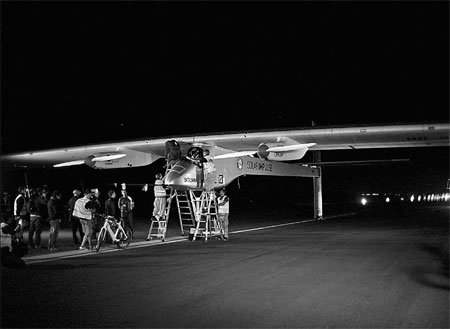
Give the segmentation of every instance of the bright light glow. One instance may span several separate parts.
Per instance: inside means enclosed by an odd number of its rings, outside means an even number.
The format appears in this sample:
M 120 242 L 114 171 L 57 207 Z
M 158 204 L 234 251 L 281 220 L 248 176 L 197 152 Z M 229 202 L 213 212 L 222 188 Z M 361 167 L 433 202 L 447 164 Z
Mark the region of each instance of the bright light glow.
M 430 202 L 431 201 L 431 197 L 430 193 L 427 197 L 427 201 Z
M 450 194 L 448 193 L 446 193 L 445 196 L 445 201 L 448 201 L 450 198 Z
M 400 200 L 403 201 L 404 201 L 404 197 L 401 197 Z
M 421 200 L 421 195 L 418 195 L 417 201 L 420 202 Z
M 413 194 L 412 196 L 411 194 L 410 201 L 413 202 L 415 198 Z
M 390 202 L 390 198 L 388 197 L 387 196 L 385 200 L 387 204 L 388 203 Z
M 53 167 L 61 167 L 77 165 L 84 164 L 84 160 L 73 160 L 75 161 L 71 161 L 57 164 L 53 165 Z
M 361 200 L 361 204 L 364 205 L 368 204 L 367 203 L 367 199 L 366 198 L 362 198 Z
M 110 154 L 108 155 L 96 157 L 93 158 L 92 161 L 107 161 L 121 158 L 126 156 L 126 154 Z

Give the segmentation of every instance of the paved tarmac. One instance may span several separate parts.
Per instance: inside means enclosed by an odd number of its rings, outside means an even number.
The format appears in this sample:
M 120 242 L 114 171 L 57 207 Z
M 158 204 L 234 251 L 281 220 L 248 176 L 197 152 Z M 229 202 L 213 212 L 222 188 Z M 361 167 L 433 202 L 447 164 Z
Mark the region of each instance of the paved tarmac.
M 170 226 L 167 242 L 145 241 L 149 222 L 137 221 L 135 239 L 127 250 L 121 250 L 108 245 L 99 253 L 76 250 L 66 228 L 60 238 L 61 251 L 51 253 L 45 250 L 32 250 L 25 259 L 28 265 L 25 269 L 2 268 L 1 293 L 1 328 L 32 328 L 247 328 L 450 328 L 449 281 L 448 268 L 449 206 L 378 209 L 367 209 L 352 215 L 329 217 L 322 221 L 301 218 L 284 222 L 280 219 L 269 221 L 235 221 L 230 224 L 230 241 L 190 241 L 182 237 L 176 223 Z

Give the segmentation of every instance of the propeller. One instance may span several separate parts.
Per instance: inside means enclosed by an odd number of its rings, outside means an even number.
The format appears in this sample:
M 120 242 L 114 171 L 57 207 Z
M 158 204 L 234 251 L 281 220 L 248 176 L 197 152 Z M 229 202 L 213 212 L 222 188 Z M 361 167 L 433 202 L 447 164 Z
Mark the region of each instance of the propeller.
M 310 147 L 316 145 L 316 143 L 298 144 L 279 146 L 270 147 L 263 143 L 259 145 L 258 150 L 233 152 L 219 155 L 214 157 L 217 159 L 221 159 L 253 155 L 256 154 L 261 158 L 267 158 L 270 152 L 274 152 L 275 153 L 279 152 L 284 153 L 284 152 L 303 151 L 305 152 L 300 152 L 298 158 L 302 157 Z
M 258 151 L 241 151 L 239 152 L 234 152 L 218 155 L 213 158 L 215 159 L 221 159 L 237 157 L 254 155 Z
M 53 165 L 53 167 L 63 167 L 77 165 L 83 164 L 86 162 L 83 160 L 76 160 L 72 161 L 60 163 Z
M 309 143 L 307 144 L 299 144 L 283 146 L 271 147 L 266 150 L 268 152 L 286 152 L 298 150 L 303 149 L 307 149 L 311 147 L 316 145 L 316 143 Z
M 126 154 L 121 153 L 117 153 L 115 154 L 110 154 L 102 156 L 95 157 L 91 160 L 95 162 L 98 161 L 107 161 L 121 158 L 126 156 Z
M 62 167 L 78 165 L 84 164 L 87 161 L 99 162 L 108 161 L 125 157 L 127 155 L 123 153 L 98 153 L 100 154 L 95 154 L 88 157 L 84 160 L 77 160 L 60 163 L 53 165 L 53 167 Z

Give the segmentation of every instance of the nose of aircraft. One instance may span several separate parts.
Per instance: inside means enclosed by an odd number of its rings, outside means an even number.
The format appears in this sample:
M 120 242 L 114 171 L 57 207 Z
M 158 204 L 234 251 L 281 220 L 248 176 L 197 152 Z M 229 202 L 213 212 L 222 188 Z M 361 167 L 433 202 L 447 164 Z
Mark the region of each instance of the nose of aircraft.
M 170 168 L 166 176 L 164 181 L 165 185 L 179 187 L 196 187 L 196 174 L 195 165 L 191 162 L 186 160 L 182 160 L 177 163 Z

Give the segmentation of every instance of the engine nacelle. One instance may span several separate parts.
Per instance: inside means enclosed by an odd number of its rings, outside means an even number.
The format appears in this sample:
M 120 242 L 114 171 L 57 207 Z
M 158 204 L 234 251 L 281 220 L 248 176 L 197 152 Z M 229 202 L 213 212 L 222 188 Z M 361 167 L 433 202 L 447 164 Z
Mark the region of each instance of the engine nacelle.
M 257 155 L 262 159 L 276 161 L 287 161 L 298 160 L 304 157 L 309 148 L 306 144 L 300 144 L 288 138 L 282 137 L 284 138 L 278 138 L 277 142 L 261 143 L 258 147 Z M 291 147 L 296 149 L 284 151 L 270 151 L 270 149 L 275 148 L 279 148 L 281 147 Z M 299 146 L 299 148 L 295 147 Z
M 94 154 L 90 156 L 85 160 L 85 164 L 95 169 L 113 169 L 133 167 L 138 167 L 148 165 L 162 157 L 160 156 L 141 152 L 128 149 L 121 149 L 119 153 L 127 154 L 120 158 L 113 159 L 104 161 L 94 161 L 93 159 L 101 157 L 105 157 L 116 154 L 113 152 L 103 152 Z

